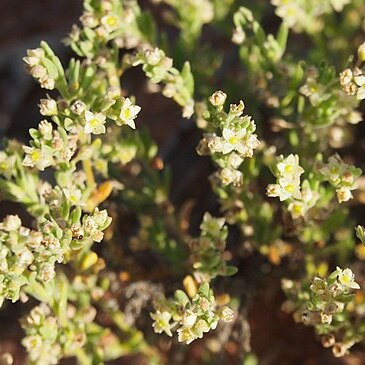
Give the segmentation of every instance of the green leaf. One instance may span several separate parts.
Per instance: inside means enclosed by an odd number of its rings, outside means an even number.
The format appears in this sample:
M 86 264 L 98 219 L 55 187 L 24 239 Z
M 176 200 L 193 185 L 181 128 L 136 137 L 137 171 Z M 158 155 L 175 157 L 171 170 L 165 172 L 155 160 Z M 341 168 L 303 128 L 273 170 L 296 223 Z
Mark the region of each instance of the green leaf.
M 202 296 L 206 298 L 208 298 L 209 297 L 210 287 L 208 282 L 205 282 L 203 283 L 199 286 L 198 293 Z
M 281 23 L 279 30 L 277 34 L 277 41 L 282 51 L 282 55 L 285 52 L 288 38 L 289 30 L 288 26 L 283 22 L 284 23 Z
M 181 72 L 181 77 L 182 77 L 187 88 L 191 96 L 193 95 L 194 91 L 194 79 L 191 71 L 191 67 L 189 62 L 185 62 Z
M 188 303 L 189 305 L 190 301 L 187 295 L 184 291 L 180 290 L 176 290 L 174 296 L 179 305 L 183 306 L 184 308 Z
M 52 78 L 56 80 L 59 76 L 58 68 L 57 67 L 51 60 L 44 58 L 42 60 L 43 65 L 46 67 L 48 75 Z

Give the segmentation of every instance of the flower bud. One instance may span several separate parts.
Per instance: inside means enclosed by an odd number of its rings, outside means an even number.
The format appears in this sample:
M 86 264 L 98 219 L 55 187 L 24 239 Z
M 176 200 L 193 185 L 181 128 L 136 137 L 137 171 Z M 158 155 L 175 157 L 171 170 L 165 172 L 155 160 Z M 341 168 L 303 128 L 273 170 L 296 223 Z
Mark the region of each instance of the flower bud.
M 227 96 L 224 92 L 219 90 L 219 91 L 214 92 L 209 99 L 210 103 L 214 106 L 220 106 L 224 105 L 224 104 L 226 100 Z
M 40 108 L 40 113 L 45 116 L 52 116 L 57 115 L 58 111 L 57 107 L 57 103 L 54 99 L 48 98 L 46 99 L 41 99 L 40 102 L 39 106 Z

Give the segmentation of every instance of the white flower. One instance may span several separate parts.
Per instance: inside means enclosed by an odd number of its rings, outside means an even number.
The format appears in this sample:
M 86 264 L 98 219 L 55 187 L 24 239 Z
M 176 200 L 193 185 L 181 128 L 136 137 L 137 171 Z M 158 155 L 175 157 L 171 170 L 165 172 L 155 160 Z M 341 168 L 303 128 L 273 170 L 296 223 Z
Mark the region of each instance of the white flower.
M 304 170 L 299 164 L 299 159 L 297 155 L 290 154 L 290 155 L 277 164 L 277 170 L 278 168 L 280 174 L 288 180 L 292 180 L 297 181 L 299 178 L 301 174 L 303 174 Z
M 339 179 L 342 174 L 343 174 L 345 170 L 345 166 L 342 161 L 340 157 L 336 154 L 337 155 L 330 156 L 328 160 L 328 163 L 319 169 L 320 172 L 330 181 L 334 182 Z
M 117 29 L 119 25 L 119 21 L 118 17 L 113 14 L 108 14 L 110 15 L 106 15 L 101 18 L 101 23 L 109 33 Z
M 90 134 L 90 133 L 97 134 L 101 134 L 105 133 L 106 129 L 104 123 L 105 125 L 105 119 L 106 119 L 105 115 L 101 113 L 97 113 L 95 114 L 87 110 L 86 112 L 85 110 L 85 120 L 86 122 L 84 128 L 85 133 Z
M 294 201 L 289 204 L 288 209 L 290 212 L 293 219 L 296 219 L 305 215 L 306 211 L 306 205 L 301 201 Z
M 339 204 L 340 203 L 345 202 L 351 199 L 352 199 L 353 196 L 350 189 L 348 188 L 342 187 L 338 189 L 336 189 L 336 191 Z
M 225 141 L 222 152 L 223 154 L 227 154 L 235 150 L 242 154 L 244 154 L 247 148 L 245 143 L 244 138 L 246 134 L 246 129 L 241 129 L 238 131 L 234 131 L 230 129 L 226 128 L 224 128 L 222 134 Z
M 269 184 L 267 188 L 267 195 L 270 197 L 279 197 L 280 201 L 283 201 L 292 198 L 299 200 L 302 198 L 300 190 L 299 182 L 294 181 L 292 180 L 288 180 L 284 178 L 279 178 L 279 184 Z
M 299 181 L 291 180 L 289 180 L 285 178 L 279 178 L 279 184 L 281 188 L 279 196 L 280 201 L 287 200 L 285 199 L 292 198 L 300 200 L 302 198 L 299 183 Z
M 222 229 L 225 223 L 225 218 L 216 218 L 212 217 L 210 213 L 206 212 L 203 217 L 203 221 L 200 226 L 200 228 L 204 233 L 208 233 L 213 236 L 217 237 Z
M 158 311 L 155 313 L 150 313 L 151 318 L 154 320 L 153 326 L 154 330 L 154 332 L 160 334 L 164 331 L 168 336 L 172 337 L 171 328 L 170 323 L 169 323 L 172 317 L 171 313 L 164 311 L 162 312 Z
M 126 98 L 120 112 L 119 116 L 123 123 L 124 124 L 129 125 L 132 129 L 136 129 L 134 120 L 137 116 L 141 109 L 141 107 L 137 105 L 133 105 L 130 99 Z
M 339 283 L 346 287 L 354 289 L 360 289 L 360 288 L 359 284 L 354 281 L 355 277 L 355 276 L 351 269 L 347 268 L 343 270 L 339 267 L 335 267 L 338 272 L 338 279 Z
M 36 166 L 39 170 L 44 171 L 45 168 L 50 166 L 54 163 L 53 154 L 53 150 L 50 146 L 42 145 L 41 148 L 36 148 L 27 146 L 23 146 L 23 149 L 26 155 L 22 162 L 23 166 L 33 167 Z

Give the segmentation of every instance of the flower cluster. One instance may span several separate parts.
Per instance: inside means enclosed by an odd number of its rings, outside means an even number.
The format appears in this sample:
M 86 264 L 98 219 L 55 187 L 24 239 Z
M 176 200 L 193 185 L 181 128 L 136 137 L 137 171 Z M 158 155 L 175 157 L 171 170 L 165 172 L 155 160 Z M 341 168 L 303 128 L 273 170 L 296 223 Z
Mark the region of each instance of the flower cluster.
M 241 6 L 234 14 L 233 19 L 235 27 L 231 38 L 232 42 L 240 46 L 241 53 L 247 55 L 247 61 L 251 67 L 257 70 L 261 67 L 270 67 L 269 65 L 277 64 L 281 60 L 285 50 L 288 32 L 286 24 L 282 23 L 275 38 L 273 34 L 266 35 L 264 30 L 259 23 L 254 17 L 252 11 L 247 8 Z
M 226 241 L 228 233 L 227 226 L 225 226 L 225 218 L 214 218 L 209 213 L 205 213 L 201 225 L 200 224 L 201 233 L 200 237 L 195 239 L 190 240 L 189 245 L 191 251 L 191 255 L 190 259 L 195 271 L 195 276 L 200 278 L 199 282 L 209 280 L 219 275 L 228 276 L 235 274 L 238 270 L 233 266 L 228 265 L 222 256 L 226 246 Z
M 22 341 L 23 345 L 27 350 L 31 364 L 48 365 L 53 365 L 58 364 L 63 357 L 72 355 L 79 349 L 83 347 L 87 339 L 85 331 L 86 322 L 92 322 L 96 314 L 96 310 L 92 306 L 89 310 L 90 315 L 83 315 L 76 312 L 76 308 L 70 305 L 66 310 L 67 316 L 61 324 L 57 314 L 54 314 L 49 306 L 43 303 L 32 309 L 30 313 L 23 319 L 22 326 L 26 334 Z
M 49 90 L 53 90 L 55 88 L 56 82 L 59 77 L 63 76 L 63 71 L 62 66 L 60 67 L 59 59 L 58 59 L 44 42 L 41 43 L 41 48 L 30 50 L 27 51 L 27 56 L 23 58 L 24 62 L 27 64 L 27 68 L 29 72 L 39 83 L 41 87 Z
M 189 344 L 196 339 L 202 338 L 204 334 L 216 328 L 220 319 L 225 322 L 229 322 L 233 320 L 233 312 L 230 308 L 226 306 L 217 309 L 217 307 L 213 292 L 210 288 L 208 283 L 202 283 L 198 290 L 191 300 L 184 291 L 180 290 L 176 291 L 173 299 L 160 298 L 154 305 L 156 312 L 150 314 L 154 321 L 153 326 L 155 333 L 165 333 L 171 337 L 173 328 L 177 327 L 178 338 L 179 342 L 183 342 Z
M 90 240 L 100 242 L 103 236 L 103 232 L 109 225 L 111 220 L 106 211 L 100 211 L 96 208 L 93 214 L 84 216 L 80 222 L 81 212 L 80 208 L 73 210 L 70 216 L 70 222 L 50 220 L 43 221 L 37 231 L 23 227 L 21 221 L 18 216 L 7 216 L 0 225 L 0 252 L 1 256 L 0 279 L 1 283 L 0 304 L 7 298 L 14 302 L 19 299 L 21 288 L 28 286 L 32 286 L 36 280 L 42 283 L 52 280 L 56 276 L 55 263 L 65 263 L 69 261 L 72 250 L 77 250 L 89 244 Z
M 302 184 L 300 182 L 300 176 L 304 173 L 304 169 L 299 164 L 299 156 L 291 154 L 287 157 L 281 156 L 278 159 L 275 170 L 275 175 L 277 178 L 277 184 L 269 184 L 267 187 L 267 195 L 270 197 L 279 197 L 280 201 L 289 201 L 288 209 L 293 219 L 304 217 L 310 208 L 312 208 L 316 203 L 319 197 L 318 193 L 311 188 L 311 184 L 308 180 L 304 180 Z
M 39 125 L 38 130 L 32 129 L 29 131 L 34 140 L 30 141 L 31 146 L 24 146 L 23 148 L 26 155 L 24 156 L 23 165 L 29 167 L 36 167 L 42 171 L 46 168 L 54 165 L 57 166 L 61 164 L 68 164 L 75 153 L 77 148 L 78 136 L 74 134 L 68 135 L 63 128 L 54 129 L 52 124 L 46 120 L 42 120 Z
M 245 157 L 252 157 L 254 149 L 259 146 L 259 142 L 255 133 L 256 127 L 255 123 L 249 115 L 242 116 L 245 105 L 242 100 L 237 104 L 231 104 L 227 115 L 223 109 L 227 95 L 221 91 L 217 91 L 209 98 L 210 104 L 210 109 L 203 116 L 208 123 L 206 129 L 208 130 L 213 127 L 218 130 L 221 135 L 214 133 L 206 133 L 197 148 L 198 154 L 203 155 L 211 155 L 216 164 L 220 167 L 219 178 L 224 185 L 242 185 L 243 175 L 239 168 L 243 162 Z
M 313 67 L 308 67 L 306 71 L 306 78 L 305 83 L 299 89 L 300 94 L 306 97 L 309 102 L 303 116 L 306 122 L 311 124 L 313 127 L 320 126 L 336 126 L 331 130 L 343 130 L 347 123 L 352 124 L 358 124 L 362 119 L 361 113 L 357 109 L 359 102 L 354 98 L 346 94 L 338 84 L 338 78 L 334 69 L 328 66 L 319 68 Z M 336 108 L 336 112 L 332 111 Z
M 99 48 L 104 48 L 107 42 L 113 41 L 118 47 L 130 49 L 147 43 L 151 36 L 148 32 L 144 32 L 137 24 L 144 15 L 137 3 L 133 1 L 129 2 L 112 1 L 106 0 L 98 1 L 98 5 L 94 5 L 90 0 L 84 2 L 85 10 L 80 18 L 82 28 L 74 24 L 71 32 L 65 40 L 66 45 L 71 45 L 74 52 L 81 56 L 91 58 L 95 58 L 98 63 L 102 62 Z
M 348 201 L 352 198 L 352 193 L 351 191 L 357 188 L 357 179 L 362 173 L 360 169 L 353 166 L 347 164 L 341 159 L 339 155 L 335 154 L 329 158 L 326 164 L 322 163 L 318 163 L 316 167 L 318 172 L 324 180 L 329 182 L 332 186 L 336 188 L 337 198 L 340 203 Z
M 289 301 L 285 303 L 284 308 L 291 311 L 295 311 L 294 317 L 298 321 L 303 323 L 308 326 L 314 326 L 318 334 L 322 335 L 322 342 L 325 347 L 332 347 L 333 354 L 337 357 L 344 356 L 349 348 L 358 341 L 355 331 L 344 331 L 344 327 L 351 326 L 351 323 L 346 321 L 349 317 L 349 307 L 353 301 L 354 295 L 350 292 L 354 289 L 360 289 L 359 284 L 355 282 L 355 276 L 350 268 L 342 269 L 337 267 L 335 271 L 330 274 L 328 278 L 314 277 L 309 287 L 300 287 L 290 280 L 283 280 L 282 285 L 283 289 L 289 297 Z
M 300 189 L 300 177 L 304 172 L 303 168 L 299 164 L 299 156 L 291 154 L 288 157 L 280 156 L 277 163 L 275 176 L 276 175 L 278 183 L 268 185 L 267 190 L 267 195 L 270 197 L 279 197 L 280 201 L 283 201 L 289 199 L 295 199 L 300 200 L 302 196 Z

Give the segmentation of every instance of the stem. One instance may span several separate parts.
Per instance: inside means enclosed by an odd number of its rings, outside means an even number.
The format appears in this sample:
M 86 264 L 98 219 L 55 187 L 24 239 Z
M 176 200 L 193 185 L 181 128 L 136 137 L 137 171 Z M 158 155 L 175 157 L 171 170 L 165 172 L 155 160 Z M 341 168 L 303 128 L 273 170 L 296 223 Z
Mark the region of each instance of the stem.
M 79 364 L 82 365 L 91 365 L 92 363 L 92 362 L 88 356 L 83 348 L 80 348 L 76 350 L 75 355 L 77 358 Z

